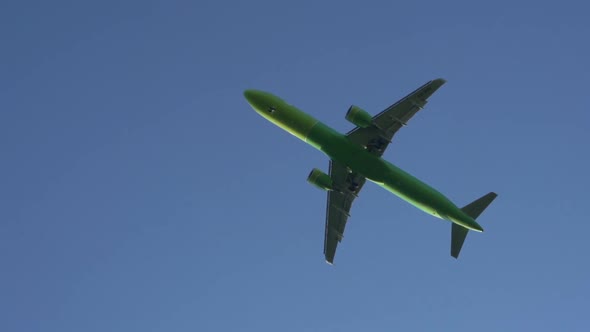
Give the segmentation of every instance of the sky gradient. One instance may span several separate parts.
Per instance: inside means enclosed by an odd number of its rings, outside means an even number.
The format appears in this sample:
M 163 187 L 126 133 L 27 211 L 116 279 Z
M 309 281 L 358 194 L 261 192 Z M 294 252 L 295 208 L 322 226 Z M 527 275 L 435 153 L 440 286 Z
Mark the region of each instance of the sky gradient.
M 590 287 L 588 201 L 590 124 L 589 5 L 581 1 L 501 1 L 478 3 L 471 1 L 368 1 L 291 1 L 287 1 L 10 1 L 0 4 L 0 242 L 0 331 L 57 331 L 589 331 Z M 333 266 L 325 264 L 322 253 L 326 194 L 304 181 L 312 168 L 328 169 L 328 158 L 255 114 L 243 97 L 243 89 L 268 90 L 343 133 L 353 128 L 343 117 L 351 103 L 375 114 L 427 81 L 440 76 L 448 81 L 396 136 L 383 157 L 431 185 L 462 206 L 492 190 L 500 195 L 478 220 L 486 233 L 468 235 L 459 260 L 449 257 L 450 224 L 426 214 L 369 182 L 355 202 Z

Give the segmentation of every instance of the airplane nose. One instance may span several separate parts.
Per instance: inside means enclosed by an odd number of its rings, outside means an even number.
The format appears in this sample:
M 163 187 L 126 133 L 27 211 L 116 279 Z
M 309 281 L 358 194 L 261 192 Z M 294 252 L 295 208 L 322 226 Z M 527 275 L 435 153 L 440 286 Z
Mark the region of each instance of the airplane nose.
M 262 103 L 260 91 L 249 89 L 244 91 L 244 95 L 248 102 L 254 109 L 258 110 L 262 109 Z
M 249 103 L 251 103 L 254 97 L 254 90 L 245 90 L 244 93 L 245 98 L 247 99 Z

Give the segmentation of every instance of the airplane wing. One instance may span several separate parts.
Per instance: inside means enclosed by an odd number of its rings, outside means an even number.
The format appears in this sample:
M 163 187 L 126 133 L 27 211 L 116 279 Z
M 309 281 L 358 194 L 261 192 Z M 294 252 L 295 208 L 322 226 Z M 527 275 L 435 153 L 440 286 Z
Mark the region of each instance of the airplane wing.
M 325 260 L 332 265 L 338 243 L 342 240 L 345 227 L 347 220 L 350 215 L 349 213 L 352 203 L 357 196 L 365 182 L 365 178 L 361 174 L 349 172 L 348 168 L 337 162 L 330 160 L 329 174 L 333 182 L 334 190 L 328 191 L 326 212 L 325 235 L 324 250 Z
M 372 118 L 372 126 L 364 128 L 358 127 L 346 134 L 350 140 L 364 146 L 370 151 L 376 155 L 381 156 L 391 141 L 395 133 L 403 126 L 421 109 L 425 106 L 429 97 L 447 81 L 439 78 L 428 82 Z
M 425 84 L 372 118 L 372 125 L 365 128 L 358 127 L 346 134 L 350 140 L 365 147 L 374 154 L 381 156 L 397 131 L 409 121 L 419 110 L 425 106 L 429 97 L 447 81 L 440 79 L 435 79 Z M 349 172 L 348 168 L 341 164 L 331 160 L 330 163 L 329 174 L 332 179 L 335 190 L 328 191 L 326 215 L 324 250 L 325 260 L 332 265 L 338 243 L 342 240 L 346 223 L 350 215 L 349 213 L 352 203 L 357 196 L 365 182 L 365 178 L 357 173 Z

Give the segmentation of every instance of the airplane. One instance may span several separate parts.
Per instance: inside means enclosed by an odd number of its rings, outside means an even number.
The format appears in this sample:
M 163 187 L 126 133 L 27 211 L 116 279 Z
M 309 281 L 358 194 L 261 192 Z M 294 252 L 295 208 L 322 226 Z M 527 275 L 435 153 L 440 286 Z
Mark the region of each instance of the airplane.
M 429 97 L 447 81 L 440 78 L 428 82 L 373 117 L 369 113 L 354 104 L 347 111 L 345 118 L 357 127 L 344 135 L 326 125 L 274 95 L 270 93 L 251 89 L 245 91 L 244 95 L 251 107 L 264 118 L 327 155 L 330 159 L 328 175 L 315 167 L 310 173 L 306 181 L 327 192 L 327 201 L 324 246 L 324 255 L 327 263 L 333 264 L 337 246 L 341 242 L 352 204 L 367 180 L 373 182 L 430 215 L 451 222 L 451 257 L 458 257 L 469 230 L 483 233 L 483 229 L 475 220 L 497 196 L 493 191 L 461 208 L 435 189 L 382 158 L 383 153 L 392 140 L 394 134 L 425 106 Z

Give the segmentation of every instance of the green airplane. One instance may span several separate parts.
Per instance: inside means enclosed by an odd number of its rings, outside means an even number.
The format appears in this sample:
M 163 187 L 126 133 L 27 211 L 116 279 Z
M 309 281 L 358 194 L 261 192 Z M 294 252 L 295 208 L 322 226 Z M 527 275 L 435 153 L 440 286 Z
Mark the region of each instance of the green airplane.
M 409 121 L 427 103 L 427 99 L 447 81 L 440 78 L 428 82 L 372 118 L 366 111 L 354 105 L 349 108 L 345 118 L 357 127 L 344 135 L 322 123 L 276 96 L 270 93 L 257 90 L 247 90 L 243 93 L 248 102 L 255 111 L 269 121 L 324 153 L 330 158 L 329 175 L 314 167 L 306 181 L 328 192 L 325 229 L 324 254 L 327 262 L 332 265 L 337 246 L 342 239 L 351 206 L 367 179 L 386 189 L 421 210 L 438 218 L 450 221 L 452 225 L 451 236 L 451 255 L 457 259 L 469 230 L 483 232 L 482 228 L 475 220 L 497 195 L 491 192 L 462 208 L 458 207 L 440 192 L 387 161 L 381 157 L 397 131 Z

